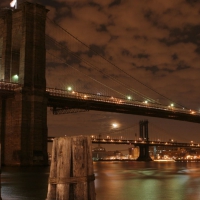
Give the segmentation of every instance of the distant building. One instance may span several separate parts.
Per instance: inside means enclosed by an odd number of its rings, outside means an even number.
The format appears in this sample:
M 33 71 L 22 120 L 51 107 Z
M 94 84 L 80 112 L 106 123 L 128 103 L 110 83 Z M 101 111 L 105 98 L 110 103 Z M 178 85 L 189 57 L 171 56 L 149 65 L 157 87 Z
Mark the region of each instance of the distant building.
M 93 148 L 92 151 L 92 157 L 94 161 L 97 160 L 107 160 L 120 159 L 124 158 L 121 152 L 119 151 L 106 151 L 105 148 L 104 148 L 100 146 Z
M 138 146 L 136 147 L 131 147 L 128 149 L 129 153 L 129 157 L 132 159 L 137 159 L 139 156 L 139 147 Z

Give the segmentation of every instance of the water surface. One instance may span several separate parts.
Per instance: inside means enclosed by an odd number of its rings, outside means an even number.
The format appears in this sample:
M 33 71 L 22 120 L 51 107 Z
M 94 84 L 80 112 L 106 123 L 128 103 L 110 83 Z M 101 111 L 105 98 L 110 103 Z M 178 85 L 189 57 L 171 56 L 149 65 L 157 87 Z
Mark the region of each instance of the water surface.
M 176 162 L 135 162 L 131 161 L 127 162 L 121 162 L 94 162 L 94 171 L 96 179 L 95 184 L 97 200 L 172 200 L 200 200 L 200 163 L 190 162 L 191 163 L 183 162 L 178 163 Z M 1 196 L 3 200 L 43 200 L 46 198 L 49 172 L 49 167 L 3 167 L 1 176 L 2 180 Z

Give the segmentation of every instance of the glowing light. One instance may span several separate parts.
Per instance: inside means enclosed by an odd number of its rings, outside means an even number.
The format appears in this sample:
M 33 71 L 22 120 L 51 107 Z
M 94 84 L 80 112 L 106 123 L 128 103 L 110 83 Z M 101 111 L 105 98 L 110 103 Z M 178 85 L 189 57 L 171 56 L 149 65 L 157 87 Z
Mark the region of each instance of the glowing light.
M 127 96 L 127 99 L 130 100 L 131 100 L 131 96 Z
M 169 105 L 172 107 L 175 105 L 172 103 Z
M 117 123 L 113 123 L 112 126 L 113 128 L 117 128 L 118 126 L 118 124 Z
M 13 0 L 10 4 L 11 7 L 15 7 L 15 6 L 17 2 L 17 0 Z
M 12 76 L 12 80 L 15 82 L 17 82 L 19 78 L 20 77 L 16 74 Z
M 69 86 L 67 89 L 68 91 L 72 91 L 72 87 Z

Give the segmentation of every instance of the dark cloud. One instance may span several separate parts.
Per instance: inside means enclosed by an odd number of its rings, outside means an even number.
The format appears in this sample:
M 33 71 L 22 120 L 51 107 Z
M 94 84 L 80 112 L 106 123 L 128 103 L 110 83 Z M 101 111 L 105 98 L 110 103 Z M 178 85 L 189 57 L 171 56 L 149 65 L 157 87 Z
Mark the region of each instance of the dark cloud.
M 178 65 L 176 69 L 178 70 L 182 70 L 190 68 L 191 67 L 184 64 L 185 63 L 182 63 L 178 64 Z
M 120 5 L 121 1 L 122 0 L 114 0 L 113 2 L 109 4 L 109 7 L 117 6 Z
M 186 0 L 187 3 L 193 6 L 197 6 L 200 5 L 200 4 L 199 0 Z
M 200 25 L 196 26 L 186 26 L 180 29 L 181 28 L 176 28 L 172 30 L 170 30 L 169 38 L 165 38 L 162 40 L 161 41 L 166 43 L 168 45 L 174 45 L 174 44 L 183 42 L 184 43 L 192 43 L 198 46 L 200 45 L 200 33 L 199 35 L 200 29 Z
M 159 71 L 159 68 L 156 66 L 146 66 L 148 67 L 141 66 L 141 68 L 143 68 L 148 71 L 149 70 L 150 71 L 154 74 Z
M 141 54 L 143 53 L 139 54 L 138 53 L 137 57 L 142 59 L 143 58 L 147 58 L 145 59 L 149 58 L 149 55 L 147 54 Z
M 100 24 L 100 25 L 96 30 L 100 32 L 104 31 L 107 32 L 107 30 L 106 25 L 102 24 Z
M 174 60 L 177 60 L 178 58 L 178 56 L 175 52 L 172 56 L 173 61 Z

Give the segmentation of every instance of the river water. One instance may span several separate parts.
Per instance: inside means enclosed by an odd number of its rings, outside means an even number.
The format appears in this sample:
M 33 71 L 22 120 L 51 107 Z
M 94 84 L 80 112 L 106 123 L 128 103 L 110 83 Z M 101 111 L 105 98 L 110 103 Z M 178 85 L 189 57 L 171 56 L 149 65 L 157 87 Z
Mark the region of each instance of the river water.
M 200 200 L 200 162 L 140 162 L 132 161 L 122 162 L 117 161 L 113 162 L 94 162 L 95 184 L 97 200 Z M 21 167 L 3 167 L 1 176 L 2 180 L 1 196 L 3 200 L 43 200 L 46 198 L 47 190 L 47 182 L 49 174 L 49 167 L 31 167 L 27 168 Z

